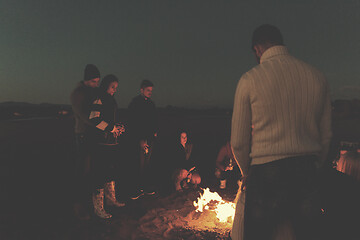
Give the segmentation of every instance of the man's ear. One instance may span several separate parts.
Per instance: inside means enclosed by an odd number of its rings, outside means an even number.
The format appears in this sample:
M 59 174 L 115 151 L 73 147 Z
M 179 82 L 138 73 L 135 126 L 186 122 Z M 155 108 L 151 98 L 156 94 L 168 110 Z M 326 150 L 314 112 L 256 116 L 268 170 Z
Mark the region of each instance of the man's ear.
M 140 90 L 141 95 L 142 94 L 144 94 L 144 89 L 142 87 Z
M 255 53 L 258 58 L 262 58 L 261 57 L 263 53 L 263 47 L 260 45 L 255 45 L 253 48 Z

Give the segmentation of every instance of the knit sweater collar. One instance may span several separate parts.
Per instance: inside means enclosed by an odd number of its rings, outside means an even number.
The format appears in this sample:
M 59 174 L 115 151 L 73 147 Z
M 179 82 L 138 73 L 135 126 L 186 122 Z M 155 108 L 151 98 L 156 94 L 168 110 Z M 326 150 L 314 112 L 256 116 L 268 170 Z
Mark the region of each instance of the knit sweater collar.
M 265 51 L 261 57 L 260 62 L 260 64 L 267 60 L 272 58 L 273 57 L 281 55 L 289 55 L 289 53 L 287 47 L 279 45 L 271 47 Z

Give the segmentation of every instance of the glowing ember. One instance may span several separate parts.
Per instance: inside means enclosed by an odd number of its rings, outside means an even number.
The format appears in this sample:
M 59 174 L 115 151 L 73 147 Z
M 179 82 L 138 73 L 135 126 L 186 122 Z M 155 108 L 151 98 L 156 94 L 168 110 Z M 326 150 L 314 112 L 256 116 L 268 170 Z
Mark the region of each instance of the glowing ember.
M 196 212 L 202 212 L 205 210 L 215 211 L 217 217 L 220 222 L 227 222 L 230 217 L 232 222 L 234 217 L 235 211 L 235 203 L 229 202 L 224 201 L 219 195 L 218 193 L 209 191 L 209 188 L 205 188 L 203 194 L 200 194 L 200 197 L 198 197 L 197 201 L 194 201 L 193 204 L 196 208 Z

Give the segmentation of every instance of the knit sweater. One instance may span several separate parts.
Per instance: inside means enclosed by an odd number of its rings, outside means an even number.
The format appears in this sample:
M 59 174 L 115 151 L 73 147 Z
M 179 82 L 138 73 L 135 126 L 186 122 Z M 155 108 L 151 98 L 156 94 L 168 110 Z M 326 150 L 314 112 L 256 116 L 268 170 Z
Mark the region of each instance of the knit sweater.
M 312 154 L 319 155 L 320 164 L 324 162 L 327 154 L 331 137 L 331 105 L 328 84 L 323 74 L 312 66 L 297 59 L 289 54 L 287 48 L 283 46 L 274 46 L 264 52 L 260 60 L 260 64 L 243 75 L 238 83 L 235 95 L 232 120 L 231 141 L 235 157 L 239 164 L 243 174 L 247 175 L 250 165 L 262 164 L 293 156 L 308 155 Z

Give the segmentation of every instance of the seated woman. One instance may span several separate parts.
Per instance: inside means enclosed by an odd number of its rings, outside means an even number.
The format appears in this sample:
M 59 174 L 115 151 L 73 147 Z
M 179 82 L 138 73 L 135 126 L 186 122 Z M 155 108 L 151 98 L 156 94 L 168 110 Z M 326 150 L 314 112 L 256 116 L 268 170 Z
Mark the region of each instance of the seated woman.
M 188 133 L 184 130 L 180 131 L 179 138 L 180 141 L 176 143 L 174 151 L 174 157 L 176 170 L 174 171 L 173 178 L 175 186 L 175 191 L 180 191 L 184 189 L 189 187 L 189 185 L 193 185 L 193 187 L 197 187 L 197 185 L 201 183 L 201 178 L 199 174 L 195 165 L 195 162 L 192 156 L 193 144 L 188 142 Z

